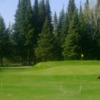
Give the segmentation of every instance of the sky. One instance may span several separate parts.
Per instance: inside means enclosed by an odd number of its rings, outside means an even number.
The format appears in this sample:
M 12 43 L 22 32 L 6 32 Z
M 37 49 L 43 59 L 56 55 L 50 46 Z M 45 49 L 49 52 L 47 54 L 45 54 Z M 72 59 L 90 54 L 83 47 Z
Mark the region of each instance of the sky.
M 18 3 L 18 0 L 0 0 L 0 14 L 4 19 L 6 25 L 8 28 L 9 22 L 10 24 L 14 23 L 14 18 L 15 20 L 14 15 L 15 15 Z M 57 14 L 59 14 L 61 10 L 63 7 L 63 5 L 65 10 L 66 10 L 68 5 L 69 0 L 50 0 L 50 4 L 52 13 L 52 16 L 56 10 Z M 86 3 L 85 2 L 85 0 L 81 0 L 75 0 L 77 7 L 79 7 L 80 3 L 80 1 L 81 1 L 82 4 Z M 32 2 L 33 5 L 34 0 L 31 0 Z

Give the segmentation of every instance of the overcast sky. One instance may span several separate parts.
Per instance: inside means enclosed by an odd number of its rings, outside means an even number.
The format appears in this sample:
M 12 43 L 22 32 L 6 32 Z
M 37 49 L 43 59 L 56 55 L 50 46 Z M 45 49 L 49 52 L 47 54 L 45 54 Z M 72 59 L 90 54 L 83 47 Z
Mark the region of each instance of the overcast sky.
M 17 8 L 18 0 L 0 0 L 0 13 L 3 17 L 5 21 L 7 27 L 8 26 L 10 21 L 10 23 L 14 23 L 14 16 Z M 52 16 L 55 11 L 56 11 L 58 15 L 61 10 L 64 4 L 65 11 L 67 9 L 68 1 L 70 0 L 50 0 L 50 4 L 52 13 Z M 80 1 L 81 1 L 81 2 L 83 5 L 86 0 L 81 0 L 75 0 L 77 6 L 79 7 L 80 3 Z M 32 2 L 33 5 L 34 0 L 31 0 Z

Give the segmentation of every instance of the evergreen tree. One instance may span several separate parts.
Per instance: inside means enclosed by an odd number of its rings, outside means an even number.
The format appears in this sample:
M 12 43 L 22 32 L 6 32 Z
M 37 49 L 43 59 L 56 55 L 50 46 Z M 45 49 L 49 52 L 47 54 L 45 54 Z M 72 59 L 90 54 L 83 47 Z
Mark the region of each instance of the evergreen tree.
M 43 0 L 41 0 L 39 4 L 39 26 L 38 24 L 39 29 L 39 33 L 43 32 L 42 31 L 43 26 L 46 18 L 46 12 L 45 1 Z
M 34 44 L 36 45 L 39 33 L 40 32 L 39 27 L 39 7 L 38 0 L 34 0 L 33 13 L 33 20 L 34 34 Z
M 53 22 L 54 31 L 54 35 L 57 39 L 58 29 L 58 20 L 56 12 L 55 11 Z
M 8 58 L 9 54 L 9 49 L 10 51 L 9 47 L 10 49 L 10 42 L 9 37 L 8 30 L 6 30 L 5 24 L 3 19 L 1 15 L 0 17 L 0 63 L 2 67 L 3 63 L 3 58 Z
M 48 17 L 47 17 L 44 24 L 43 28 L 42 33 L 39 34 L 38 46 L 37 47 L 35 51 L 36 57 L 37 57 L 39 61 L 47 61 L 55 59 L 54 58 L 53 51 L 54 53 L 54 47 L 53 43 L 54 39 L 53 37 L 54 37 L 52 32 L 51 34 L 51 30 L 49 21 Z
M 46 11 L 46 15 L 48 18 L 50 24 L 51 32 L 53 31 L 52 20 L 51 15 L 51 11 L 50 7 L 49 0 L 46 0 L 46 5 L 45 3 L 46 8 L 45 6 Z
M 78 11 L 77 10 L 76 8 L 75 1 L 73 0 L 69 0 L 68 8 L 66 14 L 64 22 L 62 25 L 62 33 L 60 37 L 61 37 L 61 45 L 63 45 L 65 41 L 65 37 L 66 37 L 69 29 L 70 23 L 74 14 L 74 12 Z
M 58 21 L 56 12 L 55 11 L 54 18 L 54 24 L 53 22 L 54 28 L 54 37 L 55 37 L 54 41 L 55 53 L 54 52 L 56 59 L 57 60 L 62 60 L 62 54 L 60 53 L 62 53 L 61 49 L 62 51 L 60 41 L 58 35 Z
M 66 16 L 63 24 L 62 27 L 61 40 L 61 44 L 60 42 L 61 46 L 62 46 L 65 41 L 65 38 L 67 35 L 69 27 L 69 23 L 68 14 L 66 12 Z
M 20 15 L 21 5 L 21 1 L 19 0 L 16 12 L 15 17 L 14 31 L 12 35 L 12 42 L 13 54 L 15 57 L 16 59 L 16 56 L 20 57 L 21 48 L 20 41 L 21 41 L 20 34 L 20 22 L 21 24 L 20 19 Z M 20 58 L 19 57 L 19 59 L 20 59 Z
M 33 55 L 32 51 L 33 49 L 33 40 L 34 42 L 33 35 L 34 31 L 32 30 L 34 30 L 32 20 L 32 14 L 31 1 L 29 0 L 21 0 L 21 1 L 19 0 L 18 8 L 16 12 L 15 19 L 14 32 L 13 36 L 14 44 L 17 51 L 18 49 L 17 53 L 17 57 L 18 55 L 21 59 L 22 64 L 24 65 L 29 64 L 32 59 L 31 55 L 32 57 Z
M 60 13 L 58 25 L 58 37 L 60 38 L 61 37 L 62 29 L 65 19 L 64 6 L 62 10 Z
M 64 57 L 64 59 L 71 60 L 81 59 L 80 58 L 80 44 L 79 46 L 80 36 L 78 32 L 79 32 L 78 26 L 79 28 L 78 15 L 75 11 L 71 22 L 70 23 L 68 34 L 66 37 L 65 42 L 63 46 L 63 50 L 62 54 Z
M 11 34 L 9 29 L 8 27 L 5 31 L 3 39 L 4 50 L 3 48 L 4 56 L 5 60 L 10 60 L 12 56 L 12 52 L 11 43 L 10 33 Z M 5 61 L 5 63 L 6 63 L 6 62 Z
M 85 21 L 83 11 L 81 5 L 80 7 L 79 20 L 79 31 L 81 39 L 80 40 L 81 54 L 84 54 L 84 59 L 89 59 L 89 54 L 90 54 L 89 50 L 90 50 L 89 46 L 91 46 L 90 40 L 89 36 L 90 38 L 89 33 L 89 31 L 87 30 L 89 30 L 87 26 L 88 26 L 86 22 Z
M 31 1 L 29 0 L 27 0 L 27 6 L 25 19 L 26 23 L 25 21 L 26 27 L 27 31 L 26 29 L 26 35 L 25 33 L 26 37 L 25 44 L 26 48 L 24 48 L 28 50 L 26 51 L 27 59 L 27 64 L 30 65 L 31 65 L 34 55 L 34 51 L 33 53 L 34 49 L 34 42 L 37 40 L 35 38 L 37 37 L 34 37 L 34 30 L 32 20 L 32 14 Z
M 21 0 L 20 5 L 20 19 L 18 20 L 20 24 L 19 25 L 19 30 L 20 36 L 19 34 L 20 38 L 20 45 L 19 43 L 20 47 L 19 45 L 20 50 L 20 54 L 22 65 L 26 65 L 27 55 L 26 54 L 27 52 L 25 44 L 26 40 L 27 29 L 26 26 L 26 19 L 25 21 L 26 17 L 26 13 L 27 5 L 27 0 Z
M 68 15 L 69 23 L 72 19 L 73 15 L 76 10 L 75 0 L 69 0 L 68 9 Z
M 84 56 L 85 61 L 87 59 L 91 60 L 89 59 L 94 59 L 96 55 L 96 51 L 97 45 L 96 41 L 92 39 L 92 32 L 93 30 L 89 22 L 90 18 L 88 21 L 87 18 L 88 20 L 88 15 L 86 18 L 87 13 L 86 15 L 86 12 L 84 13 L 81 6 L 80 6 L 79 21 L 80 23 L 79 28 L 79 32 L 81 37 L 80 41 L 81 53 L 82 53 L 86 56 Z M 85 9 L 87 9 L 88 8 L 89 10 L 89 4 L 88 0 L 87 0 L 85 4 Z

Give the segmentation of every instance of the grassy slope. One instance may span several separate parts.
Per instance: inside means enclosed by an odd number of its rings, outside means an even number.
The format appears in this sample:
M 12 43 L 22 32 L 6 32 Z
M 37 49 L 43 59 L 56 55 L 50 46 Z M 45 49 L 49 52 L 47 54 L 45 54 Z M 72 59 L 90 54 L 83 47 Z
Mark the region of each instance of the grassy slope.
M 100 95 L 100 80 L 96 79 L 96 78 L 100 73 L 100 62 L 94 61 L 87 61 L 83 62 L 75 61 L 63 61 L 61 62 L 52 62 L 40 63 L 36 65 L 32 68 L 28 69 L 0 69 L 0 98 L 3 98 L 0 100 L 99 100 L 100 98 L 99 93 Z

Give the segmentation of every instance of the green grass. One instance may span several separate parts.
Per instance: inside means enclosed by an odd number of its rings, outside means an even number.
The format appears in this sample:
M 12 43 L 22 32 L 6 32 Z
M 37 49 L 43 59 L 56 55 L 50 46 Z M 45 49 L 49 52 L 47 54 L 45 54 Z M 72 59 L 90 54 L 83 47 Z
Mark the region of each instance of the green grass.
M 0 100 L 100 100 L 100 80 L 96 77 L 100 75 L 100 62 L 98 61 L 82 61 L 84 62 L 76 61 L 63 61 L 61 62 L 49 62 L 39 63 L 31 68 L 27 69 L 0 69 Z

